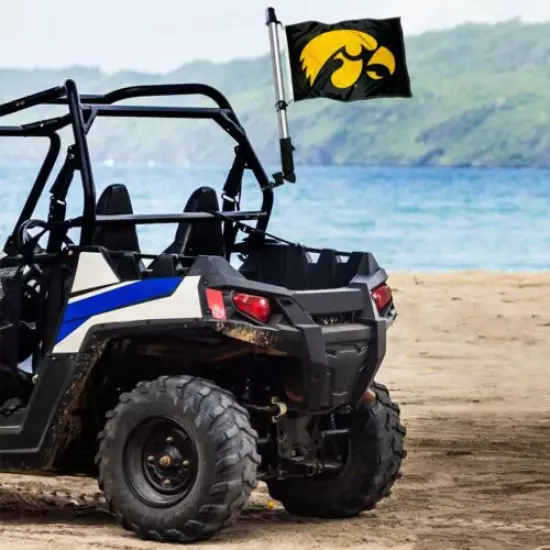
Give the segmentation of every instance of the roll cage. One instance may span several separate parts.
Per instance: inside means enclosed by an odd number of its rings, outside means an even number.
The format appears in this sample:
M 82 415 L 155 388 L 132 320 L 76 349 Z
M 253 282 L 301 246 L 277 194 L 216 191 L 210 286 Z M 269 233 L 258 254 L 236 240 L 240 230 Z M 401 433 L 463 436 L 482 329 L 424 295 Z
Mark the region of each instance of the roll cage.
M 61 150 L 61 139 L 58 132 L 68 126 L 72 127 L 74 142 L 68 147 L 66 157 L 52 185 L 47 225 L 50 233 L 46 256 L 60 251 L 62 243 L 61 236 L 72 228 L 81 228 L 80 247 L 91 245 L 95 226 L 107 224 L 160 224 L 184 221 L 195 223 L 223 220 L 226 257 L 238 248 L 235 242 L 238 229 L 244 220 L 256 220 L 256 227 L 248 231 L 247 247 L 253 242 L 263 241 L 273 206 L 273 188 L 277 185 L 269 180 L 238 118 L 226 97 L 216 89 L 207 85 L 194 83 L 131 86 L 114 90 L 106 94 L 79 94 L 75 81 L 67 80 L 63 85 L 35 93 L 0 105 L 0 117 L 41 105 L 67 105 L 69 113 L 60 116 L 14 126 L 0 126 L 0 137 L 40 137 L 49 139 L 49 148 L 15 226 L 4 247 L 4 252 L 9 255 L 21 254 L 17 236 L 22 226 L 30 220 L 52 172 Z M 222 195 L 222 211 L 164 214 L 96 215 L 96 190 L 87 140 L 87 135 L 97 117 L 204 119 L 213 120 L 237 142 L 234 160 L 225 182 Z M 202 95 L 214 101 L 218 107 L 208 107 L 129 105 L 115 105 L 120 101 L 135 98 L 182 95 Z M 250 169 L 259 185 L 263 198 L 260 211 L 239 211 L 239 201 L 245 169 Z M 76 171 L 80 171 L 84 194 L 83 215 L 72 219 L 66 219 L 66 197 Z

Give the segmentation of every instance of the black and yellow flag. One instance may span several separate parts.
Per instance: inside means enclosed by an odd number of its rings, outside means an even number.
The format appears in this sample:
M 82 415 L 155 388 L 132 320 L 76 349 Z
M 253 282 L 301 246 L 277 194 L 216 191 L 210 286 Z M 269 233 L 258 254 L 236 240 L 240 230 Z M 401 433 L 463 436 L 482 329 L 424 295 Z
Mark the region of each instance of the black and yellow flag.
M 382 20 L 362 19 L 329 24 L 310 21 L 286 26 L 286 33 L 295 101 L 320 97 L 343 101 L 351 101 L 385 97 L 412 97 L 407 67 L 403 34 L 400 17 Z

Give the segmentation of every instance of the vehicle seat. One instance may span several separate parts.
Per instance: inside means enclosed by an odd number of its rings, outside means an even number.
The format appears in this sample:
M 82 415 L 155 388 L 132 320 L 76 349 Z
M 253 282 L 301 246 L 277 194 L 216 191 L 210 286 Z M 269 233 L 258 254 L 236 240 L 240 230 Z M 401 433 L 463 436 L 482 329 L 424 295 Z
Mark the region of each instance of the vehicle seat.
M 163 254 L 179 254 L 188 256 L 209 255 L 216 255 L 223 256 L 224 250 L 222 227 L 222 220 L 217 221 L 193 222 L 182 221 L 178 225 L 174 240 L 163 252 Z M 210 187 L 204 186 L 195 190 L 191 195 L 183 211 L 185 213 L 215 211 L 219 211 L 219 203 L 215 190 Z M 154 275 L 158 260 L 154 260 L 149 267 Z
M 117 274 L 123 280 L 133 280 L 141 278 L 143 266 L 142 262 L 136 258 L 135 253 L 141 253 L 135 224 L 112 225 L 96 226 L 92 240 L 92 244 L 106 248 L 109 252 L 121 251 L 127 253 L 123 255 L 111 255 L 111 263 Z M 130 215 L 134 213 L 128 190 L 124 184 L 111 184 L 104 190 L 97 202 L 96 209 L 96 215 Z

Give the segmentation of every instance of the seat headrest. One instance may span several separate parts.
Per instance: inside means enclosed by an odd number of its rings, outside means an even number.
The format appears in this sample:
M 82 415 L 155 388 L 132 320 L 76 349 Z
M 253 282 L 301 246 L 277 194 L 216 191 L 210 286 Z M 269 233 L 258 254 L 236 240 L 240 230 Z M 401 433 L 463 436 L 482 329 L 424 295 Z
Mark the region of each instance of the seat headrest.
M 112 184 L 105 188 L 97 202 L 96 209 L 96 214 L 103 215 L 114 215 L 133 214 L 133 210 L 129 193 L 125 185 L 121 184 Z
M 135 252 L 140 252 L 138 237 L 136 228 L 134 224 L 117 226 L 97 226 L 93 238 L 93 244 L 103 246 L 109 250 L 115 250 Z M 105 188 L 97 202 L 96 207 L 96 215 L 124 215 L 133 214 L 133 210 L 129 193 L 125 185 L 121 184 L 112 184 Z
M 187 203 L 184 209 L 184 213 L 212 211 L 210 210 L 219 211 L 219 203 L 216 192 L 213 188 L 206 186 L 202 186 L 194 191 L 189 198 Z M 175 241 L 179 243 L 183 241 L 188 230 L 188 224 L 185 222 L 179 224 L 178 228 L 176 232 Z M 206 223 L 203 227 L 206 227 Z

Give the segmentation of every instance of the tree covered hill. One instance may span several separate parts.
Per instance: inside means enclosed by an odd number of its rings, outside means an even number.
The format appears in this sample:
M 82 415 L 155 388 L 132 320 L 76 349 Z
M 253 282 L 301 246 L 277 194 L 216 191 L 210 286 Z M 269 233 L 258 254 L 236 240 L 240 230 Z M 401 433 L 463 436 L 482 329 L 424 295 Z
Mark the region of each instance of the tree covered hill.
M 512 166 L 550 167 L 550 24 L 523 24 L 517 20 L 493 25 L 472 24 L 406 38 L 407 56 L 414 97 L 410 99 L 382 99 L 345 104 L 319 99 L 292 104 L 289 109 L 289 123 L 296 150 L 296 162 L 303 164 Z M 271 65 L 267 56 L 254 59 L 219 63 L 200 61 L 185 65 L 169 74 L 148 74 L 126 71 L 107 75 L 95 68 L 73 67 L 63 70 L 0 70 L 0 100 L 5 101 L 61 83 L 68 77 L 75 79 L 81 92 L 106 92 L 114 88 L 133 84 L 171 82 L 203 82 L 219 88 L 232 102 L 262 160 L 271 163 L 279 162 Z M 232 157 L 231 141 L 214 123 L 190 121 L 98 120 L 89 137 L 95 158 L 138 162 L 150 160 L 201 164 L 222 162 Z M 34 157 L 44 151 L 44 144 L 37 140 L 0 139 L 0 160 L 18 160 Z M 50 108 L 24 113 L 24 119 L 59 112 Z M 2 119 L 2 124 L 22 121 L 20 114 Z M 198 104 L 205 103 L 187 97 L 178 103 Z M 162 98 L 157 101 L 166 104 L 175 100 Z

